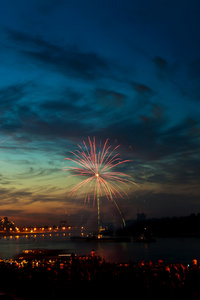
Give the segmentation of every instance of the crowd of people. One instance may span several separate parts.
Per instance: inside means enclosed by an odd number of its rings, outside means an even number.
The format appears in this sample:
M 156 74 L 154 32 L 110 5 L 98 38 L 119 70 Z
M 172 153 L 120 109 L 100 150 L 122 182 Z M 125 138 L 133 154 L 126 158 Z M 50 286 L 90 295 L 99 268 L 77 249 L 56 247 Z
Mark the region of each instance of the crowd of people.
M 76 256 L 72 254 L 70 258 L 66 259 L 62 259 L 22 260 L 2 260 L 0 263 L 0 291 L 8 292 L 24 299 L 52 299 L 70 299 L 70 297 L 84 297 L 88 300 L 96 300 L 104 298 L 109 299 L 110 297 L 119 299 L 119 297 L 143 300 L 154 300 L 159 299 L 166 300 L 189 299 L 191 300 L 200 299 L 200 267 L 195 259 L 190 266 L 183 264 L 166 264 L 160 260 L 156 263 L 142 261 L 139 263 L 130 262 L 125 264 L 107 262 L 98 256 L 92 251 L 90 256 Z

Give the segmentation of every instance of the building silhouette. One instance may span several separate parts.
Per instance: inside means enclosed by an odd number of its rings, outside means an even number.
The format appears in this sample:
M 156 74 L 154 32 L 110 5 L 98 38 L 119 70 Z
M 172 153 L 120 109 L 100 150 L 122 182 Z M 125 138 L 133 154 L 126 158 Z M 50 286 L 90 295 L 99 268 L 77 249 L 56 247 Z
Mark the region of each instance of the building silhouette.
M 15 231 L 15 226 L 13 221 L 9 221 L 8 218 L 9 217 L 4 217 L 4 218 L 0 220 L 0 231 L 7 232 L 11 232 Z
M 147 218 L 146 214 L 142 212 L 143 213 L 139 213 L 138 211 L 137 216 L 137 221 L 143 221 L 147 219 Z

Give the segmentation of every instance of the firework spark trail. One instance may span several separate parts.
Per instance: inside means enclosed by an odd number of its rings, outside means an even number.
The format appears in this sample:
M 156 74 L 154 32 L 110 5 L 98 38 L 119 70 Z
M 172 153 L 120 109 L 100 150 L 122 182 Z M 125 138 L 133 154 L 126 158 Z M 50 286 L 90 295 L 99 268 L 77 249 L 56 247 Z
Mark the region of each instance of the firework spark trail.
M 83 180 L 73 187 L 69 192 L 69 196 L 74 196 L 80 189 L 82 193 L 86 191 L 85 202 L 90 200 L 91 193 L 93 193 L 93 199 L 94 203 L 97 202 L 98 214 L 98 224 L 100 227 L 100 208 L 99 197 L 105 195 L 109 201 L 114 203 L 123 220 L 123 224 L 125 225 L 125 222 L 122 216 L 122 214 L 114 198 L 120 197 L 123 198 L 123 194 L 127 196 L 128 195 L 125 189 L 129 188 L 129 184 L 139 185 L 132 181 L 130 175 L 120 172 L 115 172 L 113 169 L 118 166 L 131 161 L 132 160 L 122 160 L 119 155 L 116 151 L 121 145 L 117 145 L 112 151 L 108 145 L 108 138 L 101 149 L 97 150 L 94 136 L 93 141 L 88 136 L 89 148 L 83 140 L 83 146 L 78 145 L 78 149 L 73 152 L 71 152 L 74 156 L 74 158 L 64 158 L 79 166 L 77 167 L 66 167 L 62 170 L 70 171 L 72 174 L 68 178 L 73 176 L 78 177 L 82 176 L 87 178 Z

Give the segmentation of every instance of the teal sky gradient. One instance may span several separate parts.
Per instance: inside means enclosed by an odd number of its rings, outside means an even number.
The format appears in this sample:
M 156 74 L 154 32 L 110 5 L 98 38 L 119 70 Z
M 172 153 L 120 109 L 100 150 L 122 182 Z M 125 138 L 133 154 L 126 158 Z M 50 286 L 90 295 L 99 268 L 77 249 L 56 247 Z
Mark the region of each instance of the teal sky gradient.
M 107 1 L 51 0 L 1 0 L 0 19 L 0 79 L 0 215 L 12 218 L 18 225 L 29 222 L 35 224 L 51 224 L 66 219 L 75 224 L 84 214 L 93 220 L 96 210 L 92 204 L 84 207 L 82 199 L 72 199 L 68 197 L 68 190 L 78 181 L 72 181 L 66 172 L 61 171 L 66 162 L 64 158 L 77 148 L 77 144 L 94 136 L 103 143 L 109 137 L 111 146 L 121 144 L 121 156 L 132 160 L 132 164 L 124 167 L 124 171 L 131 175 L 141 188 L 134 188 L 129 191 L 129 198 L 118 201 L 125 219 L 135 218 L 137 210 L 145 211 L 149 217 L 177 216 L 200 212 L 199 184 L 200 178 L 200 163 L 199 159 L 200 133 L 200 38 L 199 34 L 200 22 L 200 1 L 178 0 Z M 110 209 L 102 199 L 104 206 L 104 216 L 107 221 Z

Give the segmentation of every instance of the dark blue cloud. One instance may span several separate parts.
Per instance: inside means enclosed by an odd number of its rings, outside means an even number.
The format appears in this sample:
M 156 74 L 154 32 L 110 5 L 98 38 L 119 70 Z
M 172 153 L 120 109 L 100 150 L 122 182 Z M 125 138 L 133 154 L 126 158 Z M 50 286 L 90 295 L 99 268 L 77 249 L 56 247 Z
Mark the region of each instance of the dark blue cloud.
M 10 29 L 5 30 L 7 31 L 9 37 L 17 46 L 17 51 L 23 55 L 24 59 L 32 60 L 33 63 L 39 64 L 40 67 L 44 66 L 52 70 L 60 72 L 68 77 L 77 77 L 86 80 L 92 80 L 96 79 L 104 74 L 109 71 L 109 62 L 98 54 L 94 52 L 83 52 L 79 47 L 75 45 L 69 46 L 65 46 L 57 45 L 45 40 L 40 37 L 33 37 L 25 33 L 21 32 L 14 31 Z

